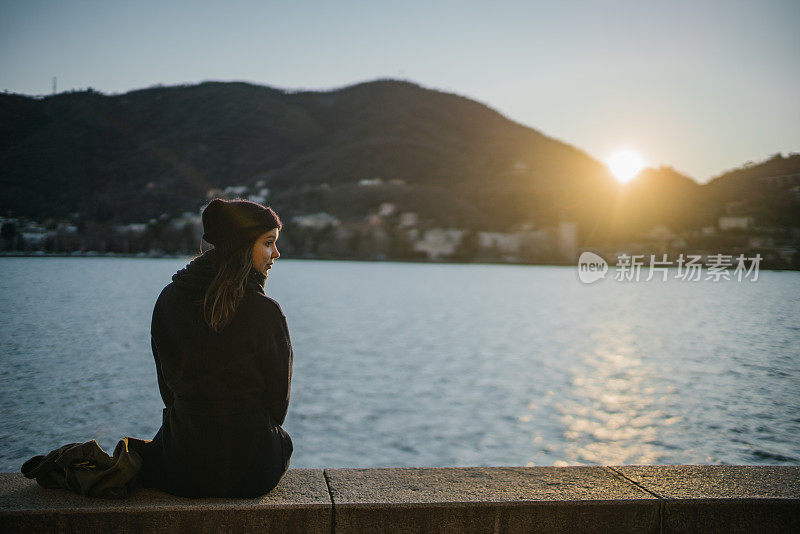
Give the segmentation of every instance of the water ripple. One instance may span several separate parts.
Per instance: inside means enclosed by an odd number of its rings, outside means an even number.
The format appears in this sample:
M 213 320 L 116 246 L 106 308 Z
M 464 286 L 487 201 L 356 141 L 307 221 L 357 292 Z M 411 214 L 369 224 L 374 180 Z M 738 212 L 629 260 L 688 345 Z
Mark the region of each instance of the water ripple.
M 581 286 L 572 268 L 511 266 L 296 261 L 281 259 L 271 271 L 267 291 L 280 302 L 290 326 L 295 354 L 292 399 L 285 427 L 294 440 L 293 467 L 340 467 L 669 463 L 797 464 L 800 453 L 800 273 L 762 272 L 757 283 L 605 283 Z M 108 451 L 125 435 L 151 438 L 160 424 L 161 405 L 149 343 L 150 316 L 157 293 L 186 260 L 98 258 L 1 258 L 0 265 L 0 375 L 0 470 L 17 470 L 24 460 L 68 442 L 96 439 Z

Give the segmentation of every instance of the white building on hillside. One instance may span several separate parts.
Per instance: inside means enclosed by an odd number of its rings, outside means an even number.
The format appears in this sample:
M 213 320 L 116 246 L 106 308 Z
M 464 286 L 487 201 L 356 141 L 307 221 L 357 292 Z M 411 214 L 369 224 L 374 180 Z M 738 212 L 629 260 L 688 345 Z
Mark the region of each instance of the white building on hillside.
M 753 217 L 747 216 L 721 216 L 718 221 L 718 225 L 721 230 L 742 229 L 747 229 L 753 225 Z
M 299 216 L 296 216 L 291 220 L 301 228 L 320 229 L 330 226 L 333 227 L 337 227 L 341 224 L 338 218 L 324 212 L 319 213 Z
M 436 260 L 451 255 L 455 252 L 463 237 L 465 230 L 453 229 L 447 229 L 433 228 L 435 229 L 426 230 L 422 236 L 414 241 L 414 250 L 426 253 L 431 260 Z
M 484 232 L 478 232 L 478 247 L 484 250 L 493 250 L 506 255 L 516 255 L 519 253 L 522 241 L 522 236 L 518 233 Z
M 559 223 L 557 235 L 558 235 L 558 253 L 565 261 L 573 261 L 577 259 L 578 242 L 578 226 L 576 222 L 563 221 Z

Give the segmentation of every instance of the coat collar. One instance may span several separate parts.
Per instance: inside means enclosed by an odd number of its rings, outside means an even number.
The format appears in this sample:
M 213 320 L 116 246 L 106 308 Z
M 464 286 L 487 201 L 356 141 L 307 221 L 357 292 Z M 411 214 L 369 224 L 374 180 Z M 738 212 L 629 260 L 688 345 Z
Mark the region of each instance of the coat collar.
M 211 249 L 193 259 L 182 269 L 178 271 L 172 276 L 172 280 L 175 285 L 191 291 L 205 291 L 216 275 L 225 257 L 218 249 Z M 264 294 L 264 284 L 267 277 L 253 267 L 247 277 L 246 288 L 254 290 Z

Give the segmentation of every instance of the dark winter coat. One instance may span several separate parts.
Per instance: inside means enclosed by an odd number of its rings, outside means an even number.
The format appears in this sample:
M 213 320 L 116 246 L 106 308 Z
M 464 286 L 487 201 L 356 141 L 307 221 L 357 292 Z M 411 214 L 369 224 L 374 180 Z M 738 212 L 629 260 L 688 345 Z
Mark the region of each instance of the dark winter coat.
M 286 320 L 279 305 L 263 293 L 265 276 L 254 269 L 250 273 L 245 294 L 231 322 L 219 333 L 214 333 L 203 320 L 202 299 L 220 264 L 219 252 L 211 249 L 176 273 L 157 299 L 152 317 L 151 338 L 159 388 L 164 404 L 161 429 L 143 451 L 144 464 L 140 477 L 143 487 L 156 487 L 173 494 L 189 497 L 251 497 L 265 494 L 275 487 L 287 469 L 293 448 L 289 435 L 282 428 L 289 402 L 293 355 Z

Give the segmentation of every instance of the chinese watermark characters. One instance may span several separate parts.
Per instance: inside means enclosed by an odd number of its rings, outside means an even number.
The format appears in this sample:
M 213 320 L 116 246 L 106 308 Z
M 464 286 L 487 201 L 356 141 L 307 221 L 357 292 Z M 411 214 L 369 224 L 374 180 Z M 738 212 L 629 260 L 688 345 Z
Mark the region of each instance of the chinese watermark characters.
M 666 253 L 658 257 L 654 254 L 646 255 L 637 255 L 619 254 L 615 268 L 614 281 L 649 281 L 656 277 L 666 282 L 669 278 L 692 282 L 704 280 L 716 282 L 723 280 L 729 281 L 734 280 L 739 281 L 748 280 L 754 283 L 758 278 L 758 269 L 762 258 L 759 253 L 752 257 L 746 257 L 743 253 L 737 256 L 721 254 L 708 255 L 704 263 L 702 255 L 686 254 L 681 253 L 675 261 L 669 260 Z M 581 282 L 589 284 L 605 278 L 609 268 L 608 264 L 600 255 L 585 250 L 581 255 L 578 262 L 578 274 Z

